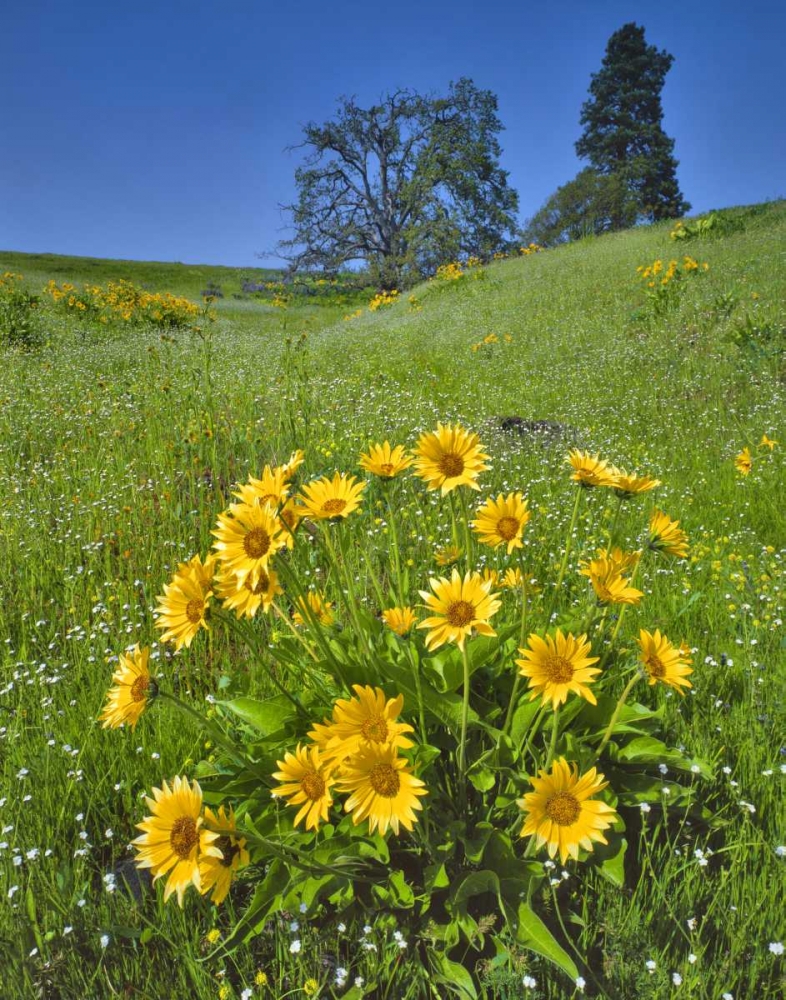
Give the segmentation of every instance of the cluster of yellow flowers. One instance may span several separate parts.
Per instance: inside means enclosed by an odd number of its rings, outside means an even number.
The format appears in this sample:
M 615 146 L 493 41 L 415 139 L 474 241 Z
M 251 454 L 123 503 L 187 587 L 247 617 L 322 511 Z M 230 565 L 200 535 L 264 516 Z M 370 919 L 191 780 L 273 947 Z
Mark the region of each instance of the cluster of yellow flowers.
M 265 468 L 262 475 L 239 486 L 228 509 L 218 516 L 213 554 L 182 563 L 158 600 L 156 625 L 179 650 L 207 625 L 214 596 L 239 619 L 271 608 L 295 630 L 274 599 L 282 592 L 274 565 L 276 554 L 292 546 L 301 521 L 340 521 L 359 509 L 367 483 L 340 472 L 313 480 L 292 497 L 292 480 L 305 456 L 297 450 L 285 465 Z M 298 810 L 293 822 L 313 831 L 328 820 L 334 791 L 347 794 L 343 807 L 356 825 L 368 819 L 370 832 L 412 830 L 427 789 L 400 751 L 412 748 L 414 728 L 400 719 L 404 695 L 387 698 L 381 689 L 355 683 L 354 697 L 336 699 L 330 715 L 307 732 L 312 743 L 299 744 L 278 762 L 272 794 Z M 171 788 L 155 789 L 137 841 L 138 863 L 158 878 L 168 873 L 166 897 L 176 892 L 180 902 L 189 883 L 221 902 L 237 869 L 248 861 L 245 839 L 237 835 L 233 813 L 204 811 L 198 783 L 175 777 Z M 577 858 L 580 847 L 588 850 L 618 818 L 611 806 L 592 797 L 608 785 L 594 767 L 581 775 L 578 766 L 559 757 L 532 779 L 533 791 L 517 802 L 526 817 L 520 836 L 532 836 L 554 856 Z M 392 607 L 381 612 L 386 626 L 403 639 L 415 628 L 426 630 L 425 645 L 430 652 L 447 643 L 455 644 L 466 657 L 465 643 L 475 635 L 496 636 L 490 622 L 502 605 L 494 585 L 527 587 L 520 570 L 509 570 L 504 582 L 495 571 L 460 573 L 455 567 L 450 577 L 433 578 L 420 594 L 428 616 L 421 621 L 412 607 Z M 462 486 L 479 491 L 478 476 L 489 468 L 479 436 L 458 425 L 438 424 L 435 431 L 422 433 L 410 454 L 403 445 L 373 444 L 358 459 L 362 469 L 387 481 L 410 468 L 429 488 L 445 495 Z M 556 710 L 573 692 L 595 705 L 592 685 L 601 671 L 586 635 L 530 635 L 516 663 L 534 698 Z M 137 647 L 131 656 L 123 655 L 101 717 L 104 726 L 134 725 L 154 697 L 173 697 L 159 691 L 148 669 L 149 650 Z M 481 544 L 510 553 L 523 547 L 522 536 L 531 514 L 520 491 L 485 499 L 468 525 Z M 638 604 L 643 595 L 631 585 L 642 553 L 613 548 L 582 564 L 580 572 L 589 578 L 600 604 L 622 604 L 617 630 L 626 606 Z M 639 677 L 680 689 L 690 687 L 691 659 L 685 646 L 674 647 L 660 631 L 639 630 L 639 667 L 619 704 Z M 568 454 L 573 479 L 582 489 L 611 487 L 622 501 L 656 488 L 659 480 L 624 472 L 599 457 L 575 449 Z M 680 558 L 687 557 L 687 538 L 678 523 L 656 508 L 650 519 L 648 549 Z M 332 625 L 331 606 L 317 594 L 296 587 L 299 624 L 317 630 Z M 464 774 L 464 735 L 457 751 L 459 771 Z
M 462 265 L 458 262 L 450 262 L 450 263 L 439 266 L 434 277 L 435 280 L 446 283 L 459 280 L 463 277 L 465 273 Z
M 411 830 L 416 819 L 414 810 L 423 808 L 418 798 L 427 794 L 423 781 L 415 776 L 406 758 L 399 755 L 398 749 L 409 749 L 415 744 L 405 735 L 413 731 L 412 726 L 397 720 L 403 706 L 403 695 L 387 700 L 381 688 L 353 685 L 356 698 L 336 700 L 331 718 L 316 724 L 308 735 L 314 743 L 304 746 L 298 745 L 294 753 L 286 753 L 272 777 L 281 783 L 271 793 L 300 808 L 294 819 L 295 827 L 304 819 L 306 829 L 317 829 L 321 821 L 327 821 L 333 800 L 331 789 L 349 794 L 344 804 L 345 811 L 351 813 L 355 826 L 368 818 L 370 832 L 377 830 L 384 836 L 389 827 L 398 835 L 401 826 Z
M 16 286 L 18 282 L 23 281 L 23 275 L 15 272 L 7 271 L 0 276 L 0 288 L 12 288 Z
M 54 280 L 50 280 L 43 291 L 54 301 L 67 309 L 88 314 L 105 324 L 115 319 L 130 323 L 150 322 L 160 327 L 171 328 L 189 325 L 200 312 L 199 306 L 182 297 L 167 293 L 151 293 L 138 288 L 131 282 L 124 280 L 108 283 L 106 288 L 96 285 L 85 285 L 81 291 L 68 281 L 59 286 Z
M 369 311 L 375 312 L 382 308 L 392 305 L 398 301 L 399 290 L 394 289 L 389 291 L 382 291 L 373 297 L 368 306 Z
M 642 280 L 647 281 L 647 288 L 654 289 L 659 285 L 664 288 L 671 282 L 688 274 L 700 271 L 705 272 L 709 270 L 709 264 L 705 262 L 701 264 L 692 257 L 685 255 L 681 263 L 675 259 L 670 259 L 664 270 L 664 264 L 662 260 L 658 259 L 648 266 L 639 266 L 636 270 Z
M 745 476 L 749 475 L 753 466 L 753 459 L 749 447 L 745 446 L 735 457 L 735 466 L 738 472 Z M 779 441 L 771 439 L 765 434 L 763 434 L 758 446 L 761 449 L 766 447 L 771 453 Z
M 355 312 L 348 314 L 344 315 L 343 320 L 346 321 L 350 321 L 358 318 L 362 316 L 363 312 L 362 308 L 358 308 Z
M 500 343 L 500 339 L 496 333 L 490 333 L 480 341 L 477 342 L 471 345 L 471 350 L 475 353 L 484 349 Z M 501 339 L 506 343 L 512 343 L 513 339 L 512 335 L 506 332 Z
M 545 249 L 537 243 L 531 242 L 528 246 L 519 248 L 519 254 L 526 256 L 537 253 L 541 252 Z

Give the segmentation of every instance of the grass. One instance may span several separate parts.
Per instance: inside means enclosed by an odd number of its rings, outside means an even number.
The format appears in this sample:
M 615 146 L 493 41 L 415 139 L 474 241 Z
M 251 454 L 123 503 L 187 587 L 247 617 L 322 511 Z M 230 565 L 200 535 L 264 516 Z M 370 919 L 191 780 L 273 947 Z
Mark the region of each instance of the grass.
M 715 765 L 713 779 L 695 779 L 714 822 L 669 805 L 671 774 L 650 812 L 628 818 L 629 850 L 623 890 L 578 865 L 540 902 L 545 916 L 573 912 L 566 929 L 582 958 L 587 996 L 759 1000 L 783 995 L 784 960 L 768 947 L 783 940 L 784 824 L 783 517 L 784 373 L 776 339 L 786 323 L 786 288 L 782 282 L 786 203 L 735 210 L 741 227 L 725 236 L 674 247 L 660 224 L 488 266 L 481 278 L 414 289 L 415 300 L 344 321 L 345 303 L 296 305 L 286 310 L 226 296 L 207 335 L 100 330 L 51 310 L 44 315 L 46 345 L 34 353 L 6 352 L 0 375 L 0 773 L 0 872 L 4 873 L 0 927 L 8 997 L 218 997 L 302 995 L 307 978 L 316 978 L 322 996 L 346 996 L 356 975 L 369 983 L 384 968 L 394 995 L 405 996 L 414 940 L 402 961 L 389 921 L 379 917 L 369 934 L 379 951 L 364 950 L 362 928 L 329 929 L 307 914 L 281 915 L 256 940 L 226 961 L 210 958 L 209 930 L 226 935 L 250 891 L 242 883 L 220 912 L 192 898 L 182 912 L 158 894 L 124 883 L 144 792 L 214 751 L 197 731 L 157 710 L 145 714 L 135 732 L 102 730 L 96 723 L 118 652 L 131 643 L 155 641 L 151 610 L 178 561 L 209 547 L 211 529 L 235 482 L 303 446 L 310 475 L 353 469 L 370 439 L 409 443 L 439 420 L 458 420 L 478 431 L 494 459 L 483 492 L 525 488 L 533 513 L 525 555 L 536 578 L 553 576 L 572 506 L 564 454 L 572 443 L 663 480 L 656 503 L 680 521 L 691 539 L 691 560 L 644 575 L 645 608 L 630 619 L 687 639 L 694 652 L 694 691 L 683 700 L 652 690 L 652 703 L 662 703 L 671 740 Z M 251 271 L 0 253 L 0 268 L 22 272 L 33 291 L 50 279 L 104 281 L 120 277 L 195 298 L 208 279 L 231 292 Z M 253 668 L 218 634 L 174 658 L 153 647 L 186 698 L 257 689 Z M 635 268 L 687 252 L 709 264 L 666 313 L 649 319 Z M 518 967 L 488 972 L 488 996 L 561 998 L 579 995 L 553 967 L 524 954 Z M 412 597 L 434 571 L 433 549 L 450 541 L 437 505 L 419 491 L 405 512 L 413 542 Z M 585 550 L 602 543 L 613 512 L 592 494 L 576 531 Z M 502 430 L 500 417 L 558 423 L 550 438 Z M 746 444 L 755 455 L 750 476 L 737 473 L 733 456 Z M 336 963 L 352 970 L 346 988 L 334 988 Z M 771 451 L 756 447 L 763 433 L 782 442 Z M 638 513 L 624 524 L 632 544 Z M 567 586 L 579 592 L 581 579 L 569 573 Z M 471 348 L 492 333 L 499 342 Z

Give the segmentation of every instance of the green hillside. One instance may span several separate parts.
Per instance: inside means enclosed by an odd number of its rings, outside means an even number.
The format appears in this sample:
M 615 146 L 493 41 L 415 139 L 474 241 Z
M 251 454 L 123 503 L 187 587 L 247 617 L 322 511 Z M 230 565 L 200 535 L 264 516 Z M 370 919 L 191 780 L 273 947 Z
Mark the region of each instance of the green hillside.
M 225 291 L 213 317 L 171 331 L 119 321 L 100 324 L 44 296 L 36 313 L 40 346 L 3 348 L 0 377 L 0 820 L 4 827 L 0 864 L 7 906 L 0 908 L 6 988 L 13 997 L 285 997 L 528 996 L 561 1000 L 578 996 L 573 963 L 588 997 L 775 1000 L 783 995 L 784 789 L 784 514 L 786 282 L 786 201 L 725 210 L 715 230 L 684 242 L 671 239 L 668 224 L 645 227 L 464 270 L 458 280 L 431 280 L 372 310 L 370 296 L 270 303 L 232 297 L 244 280 L 261 280 L 272 272 L 0 253 L 0 270 L 19 272 L 34 293 L 50 280 L 104 283 L 119 278 L 196 300 L 208 280 Z M 638 792 L 615 793 L 621 748 L 594 741 L 622 822 L 607 834 L 611 846 L 543 869 L 547 854 L 521 838 L 515 800 L 488 804 L 493 827 L 513 841 L 512 869 L 547 875 L 528 901 L 541 922 L 504 937 L 494 892 L 474 895 L 461 930 L 486 928 L 443 951 L 474 976 L 461 994 L 455 966 L 423 985 L 444 900 L 423 916 L 418 899 L 356 889 L 368 907 L 337 914 L 335 901 L 298 905 L 303 884 L 282 893 L 253 938 L 228 957 L 213 949 L 235 929 L 273 858 L 259 856 L 219 909 L 191 890 L 182 909 L 135 875 L 128 845 L 147 809 L 143 796 L 175 775 L 195 776 L 228 764 L 213 736 L 161 700 L 147 707 L 133 732 L 98 725 L 118 654 L 134 642 L 149 646 L 165 687 L 217 722 L 231 717 L 205 700 L 276 694 L 263 668 L 271 650 L 288 649 L 292 663 L 274 668 L 273 681 L 298 696 L 317 698 L 308 673 L 339 649 L 348 669 L 376 671 L 409 647 L 384 634 L 378 616 L 394 593 L 422 619 L 429 580 L 447 573 L 453 545 L 460 572 L 523 568 L 530 590 L 520 613 L 510 591 L 493 625 L 513 644 L 549 627 L 589 633 L 602 666 L 635 673 L 640 629 L 659 630 L 692 651 L 692 688 L 683 698 L 667 683 L 640 684 L 636 696 L 659 741 L 642 750 Z M 357 458 L 373 441 L 412 446 L 441 421 L 477 431 L 489 459 L 476 490 L 442 497 L 409 472 L 388 487 L 373 477 L 326 571 L 319 524 L 297 534 L 291 562 L 305 586 L 323 589 L 338 618 L 323 647 L 289 619 L 296 599 L 282 570 L 281 616 L 259 614 L 249 626 L 260 641 L 252 654 L 220 616 L 173 657 L 152 613 L 179 563 L 211 547 L 215 525 L 237 485 L 304 450 L 296 487 L 337 470 L 365 477 Z M 642 547 L 641 605 L 600 611 L 578 563 L 612 542 L 630 553 Z M 489 549 L 473 539 L 465 522 L 482 500 L 523 491 L 531 514 L 520 550 Z M 661 483 L 655 492 L 622 502 L 608 489 L 577 489 L 565 456 L 574 446 Z M 553 717 L 526 745 L 510 783 L 518 795 L 544 758 L 586 754 L 573 730 Z M 687 559 L 664 559 L 647 547 L 649 515 L 656 506 L 678 521 L 690 540 Z M 482 760 L 448 816 L 434 815 L 425 828 L 446 837 L 485 793 Z M 463 661 L 456 649 L 420 673 L 460 702 Z M 402 881 L 417 867 L 421 840 L 387 837 Z M 268 804 L 267 771 L 234 787 L 238 805 L 262 788 Z M 488 887 L 493 881 L 467 845 L 464 867 Z M 227 721 L 233 738 L 248 746 L 254 727 Z M 621 675 L 604 678 L 612 707 L 626 683 Z M 291 831 L 292 809 L 282 803 L 276 829 Z M 402 718 L 422 729 L 408 692 Z M 356 661 L 350 643 L 362 636 L 367 647 Z M 486 730 L 474 722 L 470 754 Z M 337 986 L 336 968 L 349 969 L 346 988 Z M 277 753 L 257 740 L 258 760 Z M 291 728 L 292 747 L 308 727 Z

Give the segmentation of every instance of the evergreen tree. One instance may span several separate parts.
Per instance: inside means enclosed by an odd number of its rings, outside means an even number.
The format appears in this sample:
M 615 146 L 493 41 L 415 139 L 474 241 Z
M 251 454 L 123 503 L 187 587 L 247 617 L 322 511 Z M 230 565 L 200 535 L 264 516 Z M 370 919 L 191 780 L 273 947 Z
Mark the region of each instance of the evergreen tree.
M 587 159 L 600 174 L 618 174 L 628 191 L 634 195 L 640 214 L 651 221 L 682 216 L 690 207 L 681 193 L 676 175 L 677 160 L 673 157 L 674 141 L 663 131 L 661 93 L 666 75 L 673 62 L 673 55 L 646 44 L 643 27 L 629 22 L 610 37 L 600 71 L 591 77 L 590 98 L 582 107 L 580 122 L 585 130 L 576 144 L 577 155 Z M 621 205 L 620 213 L 615 213 L 614 229 L 625 224 Z

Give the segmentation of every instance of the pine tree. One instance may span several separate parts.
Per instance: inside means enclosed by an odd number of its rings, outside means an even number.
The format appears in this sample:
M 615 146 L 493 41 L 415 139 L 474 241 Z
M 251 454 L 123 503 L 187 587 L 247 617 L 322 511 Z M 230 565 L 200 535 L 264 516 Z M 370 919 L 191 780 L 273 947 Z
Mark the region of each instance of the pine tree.
M 576 143 L 576 152 L 602 174 L 616 174 L 623 179 L 625 188 L 634 195 L 640 214 L 651 221 L 682 216 L 690 207 L 681 193 L 676 175 L 677 161 L 673 155 L 674 141 L 663 131 L 661 93 L 666 75 L 673 62 L 673 55 L 646 44 L 643 27 L 629 22 L 612 35 L 608 42 L 601 70 L 591 76 L 590 97 L 582 107 L 580 122 L 585 131 Z M 621 211 L 616 223 L 624 225 Z

